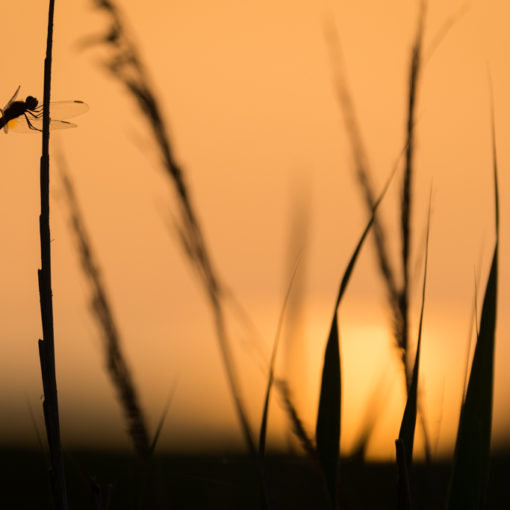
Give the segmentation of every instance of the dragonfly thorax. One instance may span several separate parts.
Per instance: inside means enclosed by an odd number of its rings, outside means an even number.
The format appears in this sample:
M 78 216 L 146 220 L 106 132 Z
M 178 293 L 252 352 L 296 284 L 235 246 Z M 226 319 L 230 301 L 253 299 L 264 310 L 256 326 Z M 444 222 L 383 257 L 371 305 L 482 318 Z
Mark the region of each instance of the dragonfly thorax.
M 25 101 L 25 105 L 28 110 L 34 110 L 37 106 L 38 105 L 38 101 L 35 97 L 31 96 L 27 96 Z

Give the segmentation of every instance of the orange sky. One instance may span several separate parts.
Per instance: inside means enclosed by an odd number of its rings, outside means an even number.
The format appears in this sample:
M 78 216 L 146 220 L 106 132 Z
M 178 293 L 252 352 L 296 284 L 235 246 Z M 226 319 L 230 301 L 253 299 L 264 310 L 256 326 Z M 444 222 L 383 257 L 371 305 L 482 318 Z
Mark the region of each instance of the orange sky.
M 334 92 L 320 16 L 332 9 L 338 26 L 350 84 L 377 183 L 383 183 L 403 143 L 409 51 L 416 24 L 417 2 L 364 0 L 324 3 L 324 8 L 311 1 L 205 2 L 126 1 L 122 2 L 169 121 L 176 154 L 184 168 L 216 267 L 249 313 L 259 332 L 260 346 L 268 359 L 289 272 L 288 248 L 293 207 L 300 192 L 306 199 L 309 227 L 302 343 L 292 359 L 283 347 L 279 373 L 293 365 L 291 382 L 310 433 L 314 425 L 323 351 L 340 276 L 367 219 L 351 169 L 349 147 Z M 150 422 L 154 427 L 174 380 L 179 382 L 162 438 L 162 446 L 197 448 L 212 437 L 218 443 L 241 440 L 217 349 L 211 317 L 202 293 L 175 240 L 169 236 L 162 218 L 173 198 L 144 123 L 122 89 L 99 69 L 100 51 L 76 52 L 79 38 L 102 31 L 104 19 L 84 0 L 56 4 L 52 98 L 86 100 L 91 111 L 76 120 L 80 128 L 55 134 L 67 157 L 124 340 L 124 346 Z M 491 72 L 495 96 L 501 199 L 501 256 L 494 423 L 495 439 L 504 438 L 510 424 L 509 321 L 504 312 L 510 304 L 510 274 L 506 262 L 510 229 L 508 164 L 510 131 L 508 2 L 504 0 L 474 1 L 426 65 L 419 94 L 417 135 L 415 228 L 420 234 L 424 227 L 429 190 L 434 189 L 428 289 L 424 324 L 422 390 L 431 432 L 439 452 L 450 450 L 455 433 L 476 271 L 485 282 L 494 239 L 487 66 Z M 39 415 L 41 390 L 36 341 L 40 334 L 36 271 L 39 266 L 38 195 L 40 136 L 0 134 L 2 185 L 0 189 L 0 229 L 3 262 L 0 266 L 0 318 L 3 352 L 0 363 L 0 397 L 3 437 L 9 441 L 36 440 L 27 404 Z M 52 224 L 57 366 L 64 441 L 126 445 L 120 411 L 103 368 L 99 336 L 87 309 L 88 288 L 81 274 L 66 222 L 66 210 L 59 198 L 58 181 L 54 178 Z M 368 452 L 374 456 L 391 456 L 403 406 L 400 370 L 388 330 L 388 316 L 370 245 L 365 246 L 341 312 L 344 389 L 342 450 L 349 452 L 373 387 L 385 374 L 386 400 Z M 6 102 L 20 83 L 22 95 L 42 96 L 46 3 L 21 0 L 4 5 L 0 47 L 3 74 L 0 96 Z M 249 344 L 237 342 L 235 350 L 254 427 L 259 424 L 264 380 Z M 429 0 L 425 46 L 463 2 Z M 381 209 L 397 254 L 397 189 L 393 186 Z M 271 427 L 273 442 L 286 436 L 283 415 L 273 405 Z M 416 316 L 419 303 L 417 292 L 412 305 Z

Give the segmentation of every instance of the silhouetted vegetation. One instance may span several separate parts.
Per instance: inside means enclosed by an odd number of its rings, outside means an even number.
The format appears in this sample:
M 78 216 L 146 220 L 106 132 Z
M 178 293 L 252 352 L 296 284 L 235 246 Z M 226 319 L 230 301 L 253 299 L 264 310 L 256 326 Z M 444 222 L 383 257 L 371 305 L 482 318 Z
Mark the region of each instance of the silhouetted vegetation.
M 57 510 L 89 508 L 295 508 L 436 508 L 447 503 L 448 510 L 481 508 L 492 505 L 501 485 L 489 479 L 498 273 L 499 225 L 498 178 L 494 107 L 491 103 L 496 242 L 486 285 L 472 364 L 460 416 L 454 458 L 451 464 L 415 463 L 413 455 L 416 421 L 421 415 L 428 458 L 429 442 L 419 398 L 419 375 L 429 253 L 430 205 L 427 225 L 419 324 L 415 336 L 410 329 L 411 247 L 414 237 L 412 218 L 416 194 L 413 189 L 416 103 L 424 61 L 423 42 L 425 19 L 425 1 L 421 2 L 418 25 L 411 52 L 402 166 L 399 158 L 380 192 L 375 193 L 367 156 L 341 60 L 338 35 L 331 23 L 326 26 L 338 97 L 344 117 L 354 160 L 354 166 L 369 218 L 341 277 L 326 340 L 314 437 L 310 437 L 294 403 L 288 382 L 277 374 L 275 368 L 282 325 L 298 264 L 294 269 L 283 304 L 267 369 L 266 389 L 257 446 L 239 386 L 239 376 L 227 330 L 226 291 L 212 261 L 182 167 L 176 162 L 168 130 L 139 50 L 132 41 L 116 2 L 109 0 L 94 0 L 94 5 L 108 16 L 109 32 L 87 40 L 83 46 L 99 45 L 107 50 L 106 69 L 126 89 L 139 108 L 139 113 L 150 127 L 162 160 L 162 167 L 171 184 L 179 213 L 174 223 L 183 252 L 195 270 L 214 318 L 215 332 L 233 402 L 249 456 L 189 457 L 154 456 L 154 451 L 165 417 L 165 410 L 152 440 L 144 416 L 138 392 L 122 349 L 122 340 L 71 179 L 61 162 L 63 185 L 78 256 L 91 292 L 91 310 L 101 332 L 106 369 L 121 406 L 136 456 L 124 455 L 115 456 L 102 452 L 72 452 L 65 458 L 70 470 L 68 503 L 59 426 L 54 347 L 49 214 L 49 138 L 52 35 L 54 2 L 50 0 L 47 49 L 45 64 L 43 149 L 41 160 L 41 266 L 39 280 L 43 337 L 39 344 L 44 393 L 44 414 L 49 448 L 52 501 Z M 408 393 L 396 445 L 396 463 L 365 464 L 364 453 L 378 414 L 378 406 L 370 402 L 365 426 L 360 429 L 356 450 L 358 454 L 339 463 L 342 393 L 341 304 L 362 249 L 370 232 L 374 234 L 376 260 L 392 314 L 395 346 L 399 351 Z M 304 455 L 290 457 L 269 455 L 266 446 L 270 400 L 273 388 L 277 390 Z M 399 270 L 393 269 L 387 246 L 387 232 L 378 215 L 378 207 L 401 169 Z M 29 479 L 43 478 L 45 467 L 26 452 L 6 452 L 13 481 L 17 471 L 15 459 L 30 466 Z M 34 484 L 35 503 L 25 494 L 18 497 L 19 504 L 48 508 L 43 482 Z M 508 469 L 508 459 L 498 464 L 498 474 Z M 5 496 L 10 509 L 17 503 Z M 22 490 L 13 482 L 14 492 Z M 417 349 L 411 357 L 411 345 Z

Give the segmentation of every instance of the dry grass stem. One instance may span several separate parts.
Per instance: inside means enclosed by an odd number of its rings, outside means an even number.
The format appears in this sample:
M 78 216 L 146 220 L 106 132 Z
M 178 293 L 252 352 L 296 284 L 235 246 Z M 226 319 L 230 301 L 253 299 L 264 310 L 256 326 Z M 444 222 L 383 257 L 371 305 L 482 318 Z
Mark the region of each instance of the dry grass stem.
M 122 349 L 121 337 L 112 311 L 96 257 L 86 228 L 73 185 L 62 157 L 59 164 L 64 193 L 69 210 L 71 226 L 75 239 L 83 272 L 87 279 L 91 290 L 91 310 L 101 332 L 103 339 L 104 356 L 107 372 L 111 380 L 124 414 L 128 428 L 128 432 L 136 452 L 140 459 L 145 460 L 149 459 L 150 445 L 146 422 L 139 401 L 139 397 L 129 367 Z
M 68 506 L 66 484 L 60 430 L 55 361 L 53 310 L 51 275 L 51 251 L 49 189 L 50 176 L 49 153 L 49 140 L 51 81 L 52 51 L 53 39 L 53 24 L 55 1 L 50 0 L 49 5 L 46 54 L 44 65 L 43 129 L 42 138 L 42 154 L 40 164 L 40 183 L 41 211 L 39 219 L 41 255 L 41 268 L 38 272 L 38 277 L 43 338 L 38 344 L 44 394 L 43 409 L 50 455 L 50 461 L 51 467 L 50 474 L 54 505 L 57 510 L 67 510 Z
M 143 61 L 135 45 L 131 39 L 127 28 L 116 3 L 110 0 L 94 0 L 95 5 L 106 13 L 109 23 L 108 33 L 86 40 L 84 45 L 98 44 L 110 49 L 111 55 L 104 63 L 105 68 L 125 87 L 138 106 L 143 116 L 147 121 L 161 155 L 163 166 L 172 184 L 176 194 L 179 211 L 178 221 L 181 243 L 190 262 L 199 274 L 200 280 L 205 291 L 212 311 L 218 343 L 232 397 L 244 438 L 250 451 L 255 455 L 256 449 L 251 428 L 248 421 L 240 391 L 239 377 L 235 365 L 227 328 L 224 306 L 223 290 L 212 263 L 181 167 L 176 161 L 170 141 L 166 124 Z

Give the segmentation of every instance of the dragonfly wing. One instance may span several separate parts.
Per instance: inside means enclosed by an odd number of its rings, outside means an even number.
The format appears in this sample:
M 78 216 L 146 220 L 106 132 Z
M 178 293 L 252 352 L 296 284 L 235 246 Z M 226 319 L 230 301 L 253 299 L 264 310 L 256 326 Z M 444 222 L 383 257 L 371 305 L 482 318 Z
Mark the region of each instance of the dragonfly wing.
M 74 117 L 83 114 L 89 110 L 88 104 L 78 100 L 71 100 L 69 101 L 58 101 L 50 103 L 50 114 L 52 119 L 64 119 Z M 31 112 L 37 117 L 42 118 L 43 110 L 42 104 L 36 108 Z
M 50 120 L 50 129 L 54 130 L 55 129 L 65 129 L 74 128 L 78 125 L 64 120 Z M 41 131 L 42 129 L 42 121 L 41 123 Z
M 4 105 L 3 111 L 7 110 L 7 109 L 15 100 L 19 91 L 21 86 L 18 86 L 16 90 L 13 95 L 5 106 Z
M 12 131 L 18 133 L 38 133 L 42 131 L 42 126 L 43 122 L 42 117 L 32 118 L 29 116 L 27 121 L 27 116 L 23 115 L 9 121 L 7 125 L 8 131 Z M 77 127 L 76 124 L 61 120 L 50 120 L 50 130 L 59 129 L 67 129 Z

